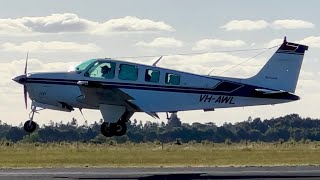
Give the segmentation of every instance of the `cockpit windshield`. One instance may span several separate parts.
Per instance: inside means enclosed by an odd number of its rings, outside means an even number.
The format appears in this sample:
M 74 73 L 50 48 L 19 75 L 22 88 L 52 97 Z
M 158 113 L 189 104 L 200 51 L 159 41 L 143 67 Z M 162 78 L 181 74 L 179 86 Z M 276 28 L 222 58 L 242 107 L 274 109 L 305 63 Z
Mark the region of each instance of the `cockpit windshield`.
M 75 67 L 75 71 L 78 73 L 80 73 L 89 66 L 92 62 L 96 61 L 96 59 L 92 59 L 85 61 Z

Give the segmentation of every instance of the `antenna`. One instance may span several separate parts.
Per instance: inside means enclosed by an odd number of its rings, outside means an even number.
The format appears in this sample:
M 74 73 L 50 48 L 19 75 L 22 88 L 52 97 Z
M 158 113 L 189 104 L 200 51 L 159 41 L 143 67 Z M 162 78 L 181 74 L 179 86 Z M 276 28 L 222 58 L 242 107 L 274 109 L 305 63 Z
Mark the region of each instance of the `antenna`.
M 158 62 L 162 59 L 163 56 L 160 57 L 154 62 L 152 66 L 156 66 Z
M 213 68 L 208 75 L 208 76 L 213 72 L 214 68 Z

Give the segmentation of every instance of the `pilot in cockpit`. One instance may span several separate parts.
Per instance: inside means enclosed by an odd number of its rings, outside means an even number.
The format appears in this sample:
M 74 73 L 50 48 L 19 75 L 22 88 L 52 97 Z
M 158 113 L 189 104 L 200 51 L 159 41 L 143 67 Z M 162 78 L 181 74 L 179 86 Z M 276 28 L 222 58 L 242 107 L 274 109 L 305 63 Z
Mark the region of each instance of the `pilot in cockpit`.
M 113 75 L 111 72 L 111 68 L 107 65 L 103 66 L 101 68 L 101 75 L 103 78 L 110 79 L 111 75 L 112 77 Z

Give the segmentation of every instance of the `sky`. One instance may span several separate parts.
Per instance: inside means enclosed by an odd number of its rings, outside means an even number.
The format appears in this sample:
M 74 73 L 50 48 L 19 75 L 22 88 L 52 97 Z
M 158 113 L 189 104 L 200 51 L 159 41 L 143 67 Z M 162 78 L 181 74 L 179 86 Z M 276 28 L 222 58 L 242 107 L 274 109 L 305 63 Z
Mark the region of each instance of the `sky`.
M 192 111 L 177 113 L 183 123 L 202 122 L 213 122 L 221 126 L 224 122 L 233 123 L 247 120 L 249 116 L 265 119 L 296 113 L 303 117 L 320 118 L 320 112 L 317 107 L 320 99 L 319 71 L 320 39 L 320 20 L 317 15 L 320 1 L 299 2 L 270 0 L 265 2 L 251 0 L 237 1 L 226 0 L 222 1 L 210 0 L 193 1 L 189 0 L 182 1 L 156 0 L 152 1 L 144 0 L 129 1 L 119 0 L 94 0 L 90 1 L 74 0 L 63 1 L 35 0 L 23 1 L 13 0 L 7 1 L 1 0 L 0 13 L 0 120 L 9 124 L 18 125 L 27 120 L 30 108 L 25 111 L 22 86 L 12 81 L 12 78 L 23 73 L 26 55 L 29 50 L 28 72 L 67 71 L 82 61 L 89 59 L 109 57 L 146 64 L 151 64 L 161 55 L 173 55 L 163 57 L 158 66 L 166 68 L 181 70 L 199 74 L 207 74 L 213 69 L 212 75 L 247 78 L 256 74 L 276 50 L 274 48 L 262 53 L 263 50 L 239 52 L 222 52 L 220 51 L 272 47 L 281 43 L 285 35 L 289 41 L 307 44 L 309 48 L 305 56 L 296 92 L 302 99 L 288 104 L 236 108 L 218 109 L 214 112 Z M 73 117 L 77 118 L 80 124 L 85 121 L 78 110 L 70 113 L 49 110 L 45 110 L 35 115 L 35 121 L 41 124 L 49 124 L 50 120 L 57 122 L 68 122 Z M 91 110 L 83 110 L 85 119 L 90 123 L 102 118 L 99 111 Z M 160 120 L 154 119 L 143 113 L 137 113 L 132 117 L 139 120 L 157 122 L 166 121 L 165 114 L 160 112 Z M 126 57 L 155 56 L 147 58 L 128 58 Z M 186 53 L 204 53 L 192 55 L 177 55 Z M 230 68 L 243 62 L 244 63 L 231 69 Z

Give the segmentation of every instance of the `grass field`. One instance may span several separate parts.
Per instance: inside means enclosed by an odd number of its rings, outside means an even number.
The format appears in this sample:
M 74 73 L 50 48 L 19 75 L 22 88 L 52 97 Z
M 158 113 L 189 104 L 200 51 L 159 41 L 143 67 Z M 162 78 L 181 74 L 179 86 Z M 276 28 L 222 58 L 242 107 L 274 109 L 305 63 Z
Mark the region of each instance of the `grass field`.
M 4 168 L 13 167 L 121 167 L 170 166 L 263 166 L 286 165 L 320 165 L 320 142 L 311 142 L 306 144 L 298 143 L 284 143 L 280 144 L 266 143 L 233 144 L 229 145 L 225 144 L 207 143 L 193 143 L 180 145 L 168 144 L 163 145 L 155 143 L 131 144 L 104 144 L 66 143 L 37 143 L 29 144 L 25 143 L 5 144 L 0 145 L 0 167 Z

